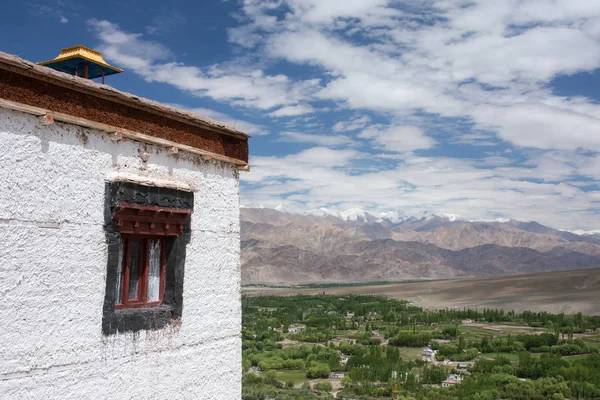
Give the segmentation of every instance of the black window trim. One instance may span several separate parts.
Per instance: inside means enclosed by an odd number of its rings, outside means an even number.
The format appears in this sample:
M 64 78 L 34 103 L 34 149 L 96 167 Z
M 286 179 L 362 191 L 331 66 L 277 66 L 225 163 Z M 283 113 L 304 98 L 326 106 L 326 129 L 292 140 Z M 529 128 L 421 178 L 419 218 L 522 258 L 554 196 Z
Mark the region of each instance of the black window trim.
M 106 336 L 121 332 L 136 332 L 142 330 L 157 330 L 169 325 L 182 316 L 183 304 L 183 287 L 186 253 L 186 248 L 191 236 L 191 216 L 184 225 L 183 232 L 178 237 L 165 237 L 167 251 L 166 260 L 165 287 L 162 304 L 157 306 L 115 309 L 116 293 L 116 281 L 118 272 L 119 250 L 121 235 L 113 218 L 113 213 L 118 202 L 122 202 L 152 206 L 176 208 L 193 210 L 194 193 L 172 189 L 146 186 L 128 182 L 105 182 L 104 228 L 107 246 L 106 284 L 103 308 L 102 333 Z

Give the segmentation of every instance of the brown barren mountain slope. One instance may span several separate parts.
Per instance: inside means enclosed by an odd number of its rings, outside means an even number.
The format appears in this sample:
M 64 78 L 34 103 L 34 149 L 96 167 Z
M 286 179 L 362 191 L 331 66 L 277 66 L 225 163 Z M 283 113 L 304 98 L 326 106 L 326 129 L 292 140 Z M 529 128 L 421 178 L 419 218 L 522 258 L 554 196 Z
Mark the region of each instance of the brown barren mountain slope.
M 567 244 L 567 241 L 557 236 L 533 233 L 517 229 L 509 225 L 503 226 L 494 226 L 490 224 L 478 223 L 479 224 L 467 223 L 460 223 L 448 227 L 444 227 L 430 231 L 405 231 L 395 232 L 393 236 L 394 240 L 411 241 L 415 241 L 433 244 L 441 248 L 452 250 L 461 250 L 467 248 L 488 244 L 492 244 L 509 247 L 525 247 L 543 251 L 549 250 L 557 246 Z
M 395 225 L 381 221 L 346 221 L 330 216 L 325 218 L 284 213 L 269 209 L 243 209 L 241 214 L 242 252 L 242 283 L 291 284 L 321 282 L 359 282 L 416 279 L 431 279 L 503 275 L 596 267 L 600 266 L 600 241 L 554 230 L 535 223 L 512 221 L 508 223 L 486 223 L 450 220 L 435 216 Z

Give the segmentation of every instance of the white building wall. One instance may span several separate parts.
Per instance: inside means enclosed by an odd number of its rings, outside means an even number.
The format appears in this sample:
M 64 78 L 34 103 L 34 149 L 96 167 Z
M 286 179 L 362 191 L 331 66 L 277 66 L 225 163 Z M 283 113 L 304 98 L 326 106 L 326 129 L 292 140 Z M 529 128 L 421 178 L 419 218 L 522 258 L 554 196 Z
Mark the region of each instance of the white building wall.
M 0 297 L 0 399 L 7 399 L 239 399 L 241 395 L 241 320 L 239 242 L 239 186 L 237 169 L 219 162 L 203 162 L 198 157 L 184 154 L 170 155 L 162 148 L 125 139 L 114 143 L 102 132 L 60 123 L 39 127 L 37 117 L 0 108 Z M 103 212 L 105 180 L 116 174 L 128 173 L 140 177 L 192 186 L 195 190 L 191 240 L 187 248 L 184 283 L 182 324 L 158 330 L 103 336 L 101 329 L 107 262 Z M 151 156 L 144 164 L 138 154 L 145 151 Z

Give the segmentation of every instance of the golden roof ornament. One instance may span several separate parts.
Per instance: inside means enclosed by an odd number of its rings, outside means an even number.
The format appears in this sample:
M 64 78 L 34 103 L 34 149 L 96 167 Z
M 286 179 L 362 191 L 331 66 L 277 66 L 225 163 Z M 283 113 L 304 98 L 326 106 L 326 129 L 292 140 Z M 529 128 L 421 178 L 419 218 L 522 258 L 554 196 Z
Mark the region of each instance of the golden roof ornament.
M 61 49 L 60 54 L 52 60 L 36 63 L 56 70 L 88 79 L 102 78 L 102 83 L 104 83 L 104 77 L 110 75 L 122 73 L 122 69 L 110 65 L 104 60 L 101 52 L 89 48 L 82 45 L 75 46 Z

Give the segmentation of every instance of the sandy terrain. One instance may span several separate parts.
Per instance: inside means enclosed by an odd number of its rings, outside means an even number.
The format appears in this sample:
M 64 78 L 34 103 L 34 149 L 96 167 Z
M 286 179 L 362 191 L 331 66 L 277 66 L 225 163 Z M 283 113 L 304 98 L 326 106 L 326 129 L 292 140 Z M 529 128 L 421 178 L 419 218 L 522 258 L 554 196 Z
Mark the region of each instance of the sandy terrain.
M 569 313 L 600 314 L 600 268 L 577 270 L 483 278 L 478 278 L 371 286 L 309 289 L 269 288 L 243 288 L 243 294 L 250 295 L 273 294 L 279 295 L 308 294 L 324 293 L 339 295 L 351 293 L 356 294 L 370 294 L 408 300 L 421 307 L 431 309 L 462 307 L 479 308 L 498 308 L 519 311 L 525 310 Z

